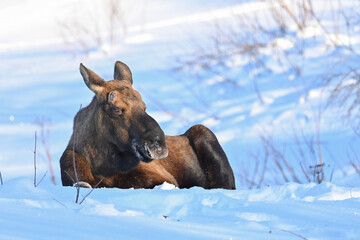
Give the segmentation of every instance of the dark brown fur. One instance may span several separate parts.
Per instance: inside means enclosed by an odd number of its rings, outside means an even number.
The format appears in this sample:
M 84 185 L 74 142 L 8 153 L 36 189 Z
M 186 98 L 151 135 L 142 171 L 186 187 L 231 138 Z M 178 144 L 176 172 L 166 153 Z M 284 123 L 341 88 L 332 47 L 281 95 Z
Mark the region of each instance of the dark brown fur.
M 139 93 L 132 88 L 132 79 L 131 72 L 125 64 L 118 61 L 115 65 L 114 80 L 106 82 L 93 72 L 81 65 L 80 69 L 86 84 L 95 94 L 93 101 L 85 108 L 80 110 L 74 120 L 74 132 L 60 160 L 62 182 L 64 186 L 73 185 L 75 177 L 73 162 L 75 156 L 77 173 L 79 181 L 86 182 L 93 187 L 101 180 L 99 187 L 140 188 L 151 188 L 164 182 L 171 183 L 180 188 L 189 188 L 195 186 L 203 187 L 208 189 L 213 188 L 235 189 L 234 176 L 226 156 L 214 134 L 207 128 L 201 125 L 196 125 L 190 128 L 185 134 L 178 136 L 165 136 L 156 121 L 146 114 L 144 104 Z

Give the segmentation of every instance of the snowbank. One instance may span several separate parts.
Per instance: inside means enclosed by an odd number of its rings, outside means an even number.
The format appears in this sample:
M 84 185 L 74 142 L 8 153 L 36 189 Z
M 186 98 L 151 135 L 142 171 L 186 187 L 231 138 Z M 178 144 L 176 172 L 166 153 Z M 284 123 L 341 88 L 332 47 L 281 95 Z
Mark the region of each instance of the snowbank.
M 235 191 L 223 190 L 206 190 L 199 188 L 177 189 L 167 183 L 153 190 L 95 189 L 80 206 L 74 203 L 76 188 L 56 186 L 44 183 L 35 188 L 30 178 L 19 178 L 4 183 L 0 188 L 0 239 L 164 239 L 302 239 L 360 239 L 360 188 L 345 188 L 326 183 L 320 185 L 310 184 L 301 185 L 292 183 L 282 186 L 269 187 L 253 190 L 240 189 Z M 81 195 L 85 195 L 90 190 L 81 188 Z

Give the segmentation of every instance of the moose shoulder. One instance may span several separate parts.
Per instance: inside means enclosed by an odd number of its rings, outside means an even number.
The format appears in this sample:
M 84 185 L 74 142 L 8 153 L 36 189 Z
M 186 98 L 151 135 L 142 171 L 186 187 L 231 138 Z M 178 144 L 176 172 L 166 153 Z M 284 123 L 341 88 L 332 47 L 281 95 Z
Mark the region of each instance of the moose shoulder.
M 187 188 L 198 186 L 209 189 L 216 188 L 235 189 L 234 175 L 227 158 L 215 135 L 207 128 L 201 125 L 196 125 L 192 127 L 182 135 L 176 136 L 166 136 L 156 121 L 146 113 L 146 106 L 139 93 L 131 87 L 133 82 L 131 71 L 124 63 L 117 61 L 115 65 L 114 80 L 105 81 L 91 70 L 80 64 L 80 72 L 88 88 L 96 94 L 88 106 L 80 110 L 75 117 L 73 131 L 70 141 L 60 160 L 62 184 L 66 186 L 72 186 L 78 180 L 80 186 L 94 187 L 101 181 L 99 187 L 138 188 L 152 188 L 166 181 L 180 188 Z M 75 160 L 76 168 L 72 165 Z

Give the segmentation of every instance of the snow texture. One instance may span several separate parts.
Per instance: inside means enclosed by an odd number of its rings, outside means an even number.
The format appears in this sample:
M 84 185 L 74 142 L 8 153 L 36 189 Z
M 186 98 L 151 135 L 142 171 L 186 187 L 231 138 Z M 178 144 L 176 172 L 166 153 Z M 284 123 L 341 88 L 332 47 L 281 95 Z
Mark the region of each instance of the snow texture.
M 238 14 L 259 12 L 267 8 L 265 2 L 192 0 L 176 1 L 154 0 L 143 9 L 145 0 L 123 1 L 127 10 L 127 34 L 115 48 L 106 43 L 90 49 L 88 55 L 72 56 L 66 52 L 59 31 L 59 22 L 72 22 L 72 16 L 92 24 L 93 15 L 103 29 L 107 28 L 101 23 L 107 17 L 103 0 L 88 1 L 84 0 L 1 0 L 0 5 L 0 19 L 1 25 L 0 48 L 0 169 L 4 183 L 0 187 L 0 240 L 31 239 L 256 239 L 290 240 L 302 239 L 315 240 L 360 239 L 360 199 L 359 176 L 353 167 L 344 165 L 344 156 L 351 153 L 350 149 L 359 149 L 359 138 L 354 138 L 351 130 L 339 117 L 342 113 L 330 108 L 323 114 L 322 139 L 332 151 L 332 156 L 323 155 L 324 161 L 333 172 L 332 183 L 314 184 L 301 184 L 289 183 L 282 186 L 271 186 L 248 190 L 239 181 L 239 171 L 254 168 L 252 161 L 244 161 L 248 152 L 258 150 L 258 133 L 267 130 L 278 138 L 289 141 L 289 130 L 301 125 L 306 134 L 313 131 L 314 108 L 328 93 L 314 88 L 303 94 L 293 72 L 274 61 L 267 62 L 272 72 L 258 84 L 263 96 L 262 103 L 255 95 L 251 79 L 262 73 L 257 69 L 248 70 L 249 59 L 237 56 L 225 63 L 239 73 L 241 91 L 225 83 L 223 77 L 210 77 L 202 83 L 170 71 L 174 58 L 190 53 L 195 38 L 199 43 L 214 30 L 208 25 L 233 20 Z M 181 134 L 195 123 L 203 123 L 213 130 L 224 148 L 235 174 L 237 190 L 205 190 L 200 188 L 178 189 L 167 182 L 151 190 L 95 189 L 80 205 L 75 203 L 76 188 L 72 187 L 61 187 L 58 161 L 67 144 L 72 132 L 73 118 L 81 105 L 87 106 L 94 94 L 86 88 L 78 70 L 79 62 L 84 63 L 108 81 L 112 78 L 113 63 L 117 60 L 125 62 L 133 72 L 134 86 L 142 95 L 149 114 L 157 120 L 167 135 Z M 352 45 L 359 48 L 360 36 L 358 26 L 351 37 L 340 34 L 326 36 L 315 21 L 301 32 L 294 33 L 294 39 L 279 38 L 269 43 L 291 53 L 295 38 L 302 39 L 310 46 L 303 53 L 305 61 L 314 67 L 305 69 L 304 75 L 311 83 L 317 70 L 324 68 L 325 59 L 334 56 L 327 53 L 330 42 L 343 46 Z M 41 128 L 34 121 L 44 119 L 47 127 L 43 129 L 49 144 L 57 185 L 50 184 L 49 173 L 36 189 L 31 178 L 34 172 L 33 163 L 34 132 L 38 131 L 38 176 L 48 169 L 46 155 L 40 140 Z M 314 7 L 325 16 L 326 1 L 314 1 Z M 271 52 L 266 47 L 258 50 L 266 62 Z M 342 7 L 351 7 L 354 1 L 342 1 Z M 91 190 L 81 188 L 80 200 Z M 351 86 L 359 80 L 349 78 L 346 84 Z
M 303 239 L 360 239 L 360 188 L 346 188 L 336 186 L 330 183 L 317 184 L 298 184 L 290 183 L 283 186 L 269 187 L 253 190 L 205 190 L 200 188 L 176 189 L 173 185 L 165 183 L 152 190 L 95 189 L 81 205 L 74 203 L 76 188 L 55 186 L 45 182 L 35 188 L 31 178 L 16 178 L 0 186 L 0 239 L 156 239 L 272 239 L 276 240 Z M 90 189 L 81 189 L 81 196 L 85 195 Z

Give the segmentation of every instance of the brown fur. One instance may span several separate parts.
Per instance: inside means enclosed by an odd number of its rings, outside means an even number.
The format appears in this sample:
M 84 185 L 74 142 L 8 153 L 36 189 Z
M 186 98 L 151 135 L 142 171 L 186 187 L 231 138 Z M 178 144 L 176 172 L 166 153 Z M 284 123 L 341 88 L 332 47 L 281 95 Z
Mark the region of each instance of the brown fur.
M 75 180 L 73 157 L 75 157 L 78 180 L 89 183 L 93 187 L 101 180 L 99 187 L 140 188 L 151 188 L 164 182 L 171 183 L 180 188 L 189 188 L 195 186 L 200 186 L 206 188 L 218 188 L 235 189 L 234 176 L 225 154 L 214 134 L 207 128 L 201 125 L 196 125 L 190 128 L 185 134 L 178 136 L 165 136 L 159 126 L 145 111 L 145 106 L 139 93 L 132 88 L 132 79 L 131 72 L 125 64 L 118 61 L 115 65 L 114 80 L 105 82 L 95 73 L 81 65 L 80 70 L 86 84 L 96 95 L 90 105 L 79 111 L 74 120 L 74 132 L 60 160 L 62 180 L 63 185 L 73 185 Z

